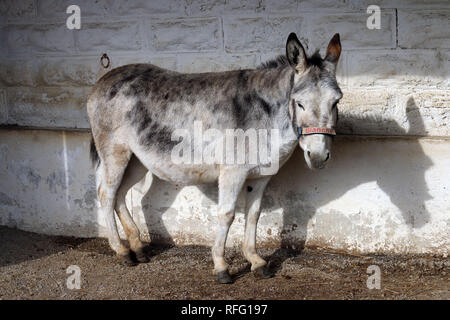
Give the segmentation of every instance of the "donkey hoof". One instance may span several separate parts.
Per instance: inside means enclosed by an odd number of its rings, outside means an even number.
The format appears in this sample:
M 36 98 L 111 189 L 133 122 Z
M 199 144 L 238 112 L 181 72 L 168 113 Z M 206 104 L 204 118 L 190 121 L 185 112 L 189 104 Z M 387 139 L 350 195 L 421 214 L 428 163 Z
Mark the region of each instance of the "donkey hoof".
M 223 284 L 228 284 L 233 283 L 233 281 L 228 271 L 229 270 L 225 270 L 217 273 L 217 279 L 218 283 Z
M 137 250 L 135 253 L 137 261 L 140 263 L 148 263 L 150 260 L 146 253 L 145 254 L 144 250 Z
M 273 276 L 273 275 L 266 266 L 262 266 L 260 267 L 259 267 L 254 270 L 253 271 L 254 276 L 258 279 L 265 279 L 272 278 Z
M 128 254 L 122 255 L 119 256 L 120 262 L 123 266 L 129 267 L 136 266 L 137 264 L 137 263 L 133 258 L 129 252 Z

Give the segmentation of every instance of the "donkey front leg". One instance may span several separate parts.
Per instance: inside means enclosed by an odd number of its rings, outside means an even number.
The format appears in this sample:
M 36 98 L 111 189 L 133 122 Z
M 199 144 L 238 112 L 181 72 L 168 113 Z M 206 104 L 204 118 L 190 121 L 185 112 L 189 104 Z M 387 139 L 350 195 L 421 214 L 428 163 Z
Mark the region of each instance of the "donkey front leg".
M 247 172 L 237 169 L 232 169 L 226 170 L 222 169 L 219 176 L 219 193 L 218 216 L 219 224 L 216 239 L 212 250 L 212 254 L 214 265 L 214 272 L 217 276 L 218 283 L 231 283 L 232 281 L 231 277 L 228 271 L 228 264 L 225 262 L 224 255 L 226 241 L 229 229 L 234 219 L 236 201 L 244 183 L 247 177 Z
M 267 177 L 251 181 L 249 185 L 251 188 L 247 194 L 247 216 L 245 230 L 245 234 L 243 246 L 243 253 L 245 257 L 251 264 L 251 269 L 256 277 L 261 278 L 268 278 L 272 276 L 266 267 L 267 262 L 258 255 L 256 249 L 256 237 L 257 225 L 259 218 L 262 198 L 265 188 L 271 177 L 272 176 Z

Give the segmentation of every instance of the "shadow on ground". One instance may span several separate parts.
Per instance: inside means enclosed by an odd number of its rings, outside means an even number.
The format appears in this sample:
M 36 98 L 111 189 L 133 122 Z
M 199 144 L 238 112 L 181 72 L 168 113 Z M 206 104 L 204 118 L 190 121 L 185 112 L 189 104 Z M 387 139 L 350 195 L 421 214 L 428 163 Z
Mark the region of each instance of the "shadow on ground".
M 0 238 L 7 243 L 15 242 L 17 246 L 8 255 L 0 254 L 0 299 L 206 299 L 449 299 L 448 281 L 449 259 L 411 255 L 405 256 L 365 256 L 338 254 L 334 252 L 305 249 L 299 257 L 284 257 L 279 271 L 274 278 L 263 280 L 256 280 L 251 273 L 245 273 L 236 278 L 233 285 L 218 285 L 211 273 L 210 249 L 203 247 L 175 247 L 155 253 L 150 262 L 133 267 L 127 267 L 117 263 L 109 248 L 106 239 L 84 239 L 44 236 L 2 227 L 0 231 Z M 378 265 L 382 273 L 380 290 L 368 290 L 366 283 L 368 277 L 367 267 L 371 265 Z M 68 277 L 72 275 L 66 273 L 67 267 L 77 265 L 80 269 L 80 290 L 69 290 L 66 285 Z M 236 269 L 244 268 L 247 263 L 235 247 L 227 251 L 227 257 Z M 275 249 L 261 249 L 261 253 L 265 256 L 271 255 Z M 31 255 L 32 259 L 22 259 L 23 254 Z M 45 245 L 45 254 L 42 256 L 41 245 Z M 15 263 L 6 262 L 5 258 Z M 31 245 L 37 241 L 39 245 Z M 19 250 L 20 245 L 25 249 Z

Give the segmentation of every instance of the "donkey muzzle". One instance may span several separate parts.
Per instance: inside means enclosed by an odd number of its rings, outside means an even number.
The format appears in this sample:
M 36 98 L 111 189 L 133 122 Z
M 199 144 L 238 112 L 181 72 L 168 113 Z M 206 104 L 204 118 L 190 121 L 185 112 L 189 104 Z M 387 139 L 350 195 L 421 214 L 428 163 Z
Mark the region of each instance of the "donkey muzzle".
M 331 141 L 329 137 L 336 135 L 335 130 L 330 128 L 313 127 L 305 128 L 298 127 L 297 131 L 299 138 L 300 146 L 304 149 L 304 153 L 305 159 L 310 169 L 323 169 L 330 158 L 330 145 Z
M 330 153 L 329 151 L 321 152 L 313 152 L 307 151 L 306 154 L 309 160 L 310 166 L 315 169 L 322 169 L 326 166 L 325 165 L 330 158 Z

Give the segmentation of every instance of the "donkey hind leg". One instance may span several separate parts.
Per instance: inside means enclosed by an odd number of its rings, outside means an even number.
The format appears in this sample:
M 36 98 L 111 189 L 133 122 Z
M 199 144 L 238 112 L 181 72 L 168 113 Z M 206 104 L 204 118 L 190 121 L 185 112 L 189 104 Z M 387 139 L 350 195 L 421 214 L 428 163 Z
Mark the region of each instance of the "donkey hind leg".
M 145 246 L 140 239 L 140 233 L 126 205 L 125 198 L 127 193 L 130 188 L 143 179 L 148 171 L 148 169 L 133 155 L 130 160 L 126 169 L 119 188 L 117 192 L 117 197 L 115 207 L 116 212 L 118 215 L 123 227 L 130 245 L 131 250 L 135 253 L 136 259 L 140 262 L 148 262 L 149 260 L 144 251 Z
M 116 194 L 121 182 L 124 173 L 131 156 L 131 151 L 120 146 L 114 148 L 117 150 L 121 148 L 120 152 L 112 152 L 102 158 L 100 165 L 97 170 L 98 192 L 100 203 L 100 214 L 105 218 L 109 231 L 108 239 L 111 247 L 122 260 L 125 264 L 129 265 L 134 264 L 130 256 L 130 251 L 127 247 L 123 245 L 120 239 L 116 223 L 114 212 Z
M 245 228 L 245 233 L 243 245 L 243 253 L 245 257 L 251 264 L 251 269 L 256 277 L 261 278 L 268 278 L 272 276 L 266 266 L 267 262 L 258 255 L 256 249 L 256 238 L 257 224 L 259 219 L 261 203 L 262 198 L 265 188 L 271 177 L 267 177 L 255 180 L 252 180 L 251 184 L 252 190 L 247 193 L 246 210 L 247 208 L 247 216 Z
M 219 193 L 218 216 L 219 224 L 215 242 L 212 250 L 212 254 L 214 265 L 214 272 L 217 276 L 218 283 L 231 283 L 232 281 L 231 277 L 228 271 L 228 264 L 225 262 L 224 255 L 226 241 L 229 229 L 234 219 L 236 201 L 247 176 L 247 172 L 240 170 L 221 170 L 219 177 Z

